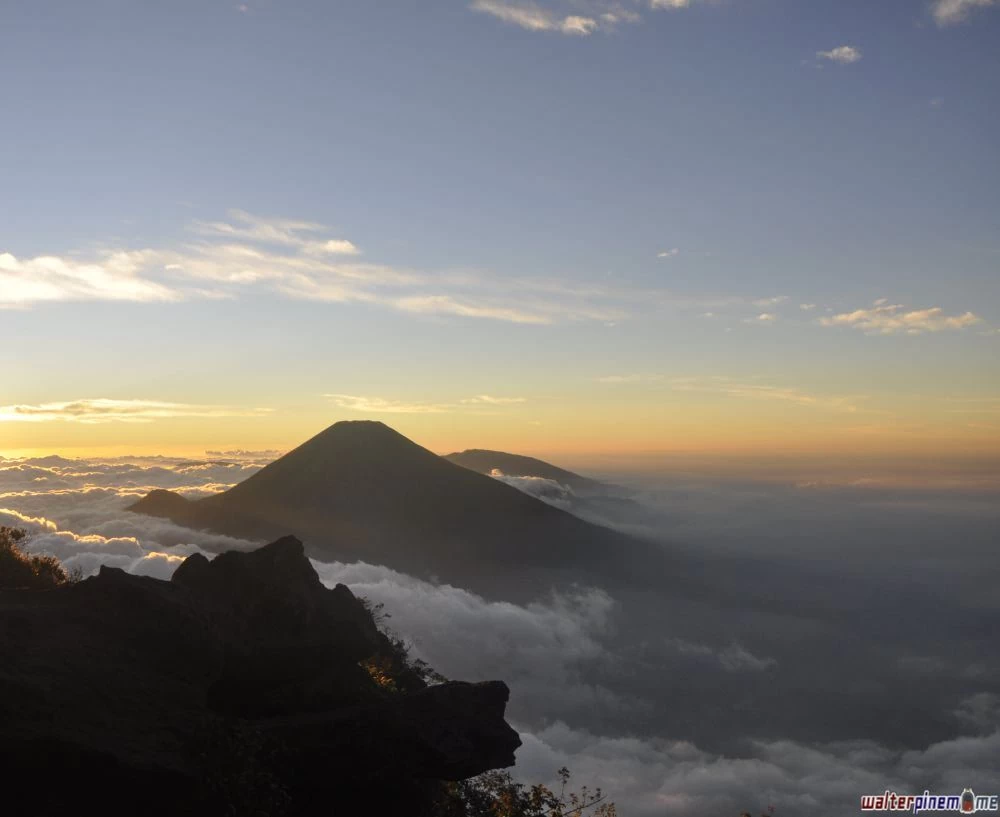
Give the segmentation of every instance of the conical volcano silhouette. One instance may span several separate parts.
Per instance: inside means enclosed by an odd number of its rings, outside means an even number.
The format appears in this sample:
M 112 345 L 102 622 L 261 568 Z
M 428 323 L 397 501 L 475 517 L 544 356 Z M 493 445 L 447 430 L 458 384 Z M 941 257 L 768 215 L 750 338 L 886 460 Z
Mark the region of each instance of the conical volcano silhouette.
M 266 538 L 293 533 L 304 541 L 312 557 L 328 560 L 359 560 L 474 587 L 493 586 L 489 576 L 532 568 L 559 570 L 612 570 L 644 543 L 584 521 L 491 478 L 451 463 L 408 439 L 379 421 L 337 423 L 230 490 L 192 503 L 172 493 L 158 490 L 132 506 L 131 511 L 170 518 L 180 524 L 241 537 Z

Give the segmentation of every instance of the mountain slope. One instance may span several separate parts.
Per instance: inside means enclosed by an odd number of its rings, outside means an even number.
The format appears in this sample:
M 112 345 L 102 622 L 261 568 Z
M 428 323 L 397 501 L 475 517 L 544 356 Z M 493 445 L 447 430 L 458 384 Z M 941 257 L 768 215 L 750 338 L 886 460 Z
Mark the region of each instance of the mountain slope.
M 653 546 L 577 518 L 498 481 L 452 463 L 417 445 L 380 422 L 339 422 L 223 494 L 192 502 L 165 491 L 154 492 L 131 507 L 131 511 L 169 518 L 177 523 L 236 536 L 264 539 L 292 533 L 306 542 L 311 556 L 327 560 L 364 560 L 420 576 L 433 577 L 489 592 L 510 586 L 510 576 L 532 569 L 595 573 L 603 576 L 631 569 L 639 556 L 649 556 Z
M 473 471 L 487 475 L 496 469 L 509 476 L 526 476 L 550 479 L 572 488 L 575 493 L 582 494 L 604 492 L 611 487 L 602 483 L 532 457 L 484 449 L 470 449 L 465 451 L 445 455 L 444 459 Z

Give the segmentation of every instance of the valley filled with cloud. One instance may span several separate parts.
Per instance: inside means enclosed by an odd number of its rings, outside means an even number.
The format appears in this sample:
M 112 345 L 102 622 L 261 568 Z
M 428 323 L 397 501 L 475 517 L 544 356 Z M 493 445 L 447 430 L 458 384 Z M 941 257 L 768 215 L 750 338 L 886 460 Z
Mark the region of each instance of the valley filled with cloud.
M 414 578 L 381 565 L 313 561 L 324 584 L 344 583 L 388 612 L 387 625 L 407 641 L 412 653 L 448 677 L 472 680 L 503 678 L 512 688 L 509 716 L 523 736 L 515 774 L 524 781 L 553 780 L 561 765 L 608 792 L 627 815 L 730 813 L 773 806 L 790 813 L 853 814 L 860 794 L 885 790 L 954 792 L 995 778 L 994 761 L 1000 747 L 1000 665 L 992 645 L 1000 615 L 995 589 L 997 558 L 992 545 L 1000 516 L 991 489 L 906 487 L 882 484 L 617 474 L 633 497 L 603 506 L 555 481 L 494 474 L 494 478 L 593 520 L 654 536 L 671 552 L 674 568 L 655 592 L 624 587 L 561 586 L 520 604 Z M 56 555 L 68 569 L 92 576 L 102 564 L 164 579 L 191 553 L 251 548 L 257 543 L 194 530 L 125 510 L 152 489 L 167 488 L 192 499 L 216 493 L 252 476 L 278 452 L 216 451 L 201 459 L 155 457 L 6 459 L 0 465 L 0 524 L 27 528 L 31 552 Z

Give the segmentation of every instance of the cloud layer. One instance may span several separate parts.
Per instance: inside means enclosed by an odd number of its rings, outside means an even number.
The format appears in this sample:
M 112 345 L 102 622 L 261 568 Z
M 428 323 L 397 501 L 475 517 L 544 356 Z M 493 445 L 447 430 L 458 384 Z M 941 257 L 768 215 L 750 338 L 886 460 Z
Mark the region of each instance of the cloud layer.
M 832 327 L 845 326 L 857 329 L 869 334 L 902 334 L 915 335 L 930 332 L 965 329 L 980 323 L 982 319 L 970 311 L 955 315 L 947 315 L 941 307 L 935 307 L 923 309 L 908 309 L 900 304 L 889 304 L 883 299 L 879 299 L 870 307 L 821 318 L 819 322 L 822 326 Z
M 126 301 L 138 303 L 168 302 L 207 298 L 230 299 L 252 290 L 264 290 L 285 298 L 323 302 L 369 304 L 411 314 L 448 316 L 526 324 L 548 324 L 563 321 L 613 321 L 627 316 L 633 296 L 601 286 L 587 287 L 567 282 L 496 277 L 484 272 L 457 271 L 432 273 L 360 260 L 361 250 L 346 238 L 328 235 L 324 226 L 310 221 L 260 217 L 235 209 L 227 221 L 195 222 L 191 229 L 201 239 L 175 248 L 110 248 L 88 254 L 48 255 L 19 259 L 9 252 L 0 253 L 0 308 L 26 308 L 42 303 L 60 301 Z
M 188 417 L 212 418 L 225 417 L 255 417 L 268 415 L 271 409 L 259 408 L 244 409 L 228 406 L 187 404 L 181 403 L 133 399 L 125 400 L 101 398 L 47 403 L 33 405 L 23 404 L 0 406 L 0 422 L 40 422 L 63 421 L 91 424 L 101 424 L 114 422 L 135 423 L 147 423 L 158 419 Z
M 171 489 L 194 499 L 218 492 L 254 474 L 271 456 L 258 457 L 247 451 L 242 458 L 195 461 L 173 458 L 119 458 L 100 460 L 75 460 L 56 456 L 14 460 L 0 459 L 0 525 L 22 527 L 31 534 L 27 547 L 32 552 L 56 555 L 68 569 L 80 569 L 84 576 L 94 573 L 104 564 L 166 579 L 185 556 L 204 548 L 211 550 L 251 547 L 253 543 L 216 534 L 190 530 L 165 520 L 127 513 L 125 507 L 155 488 Z
M 479 0 L 478 0 L 472 0 L 469 9 L 533 33 L 549 33 L 583 37 L 599 32 L 611 32 L 624 24 L 636 24 L 643 21 L 643 12 L 676 11 L 689 8 L 699 0 Z M 930 13 L 939 26 L 947 26 L 966 21 L 974 11 L 998 5 L 998 0 L 931 0 Z M 854 63 L 862 58 L 861 50 L 849 45 L 843 45 L 824 51 L 817 51 L 818 58 L 844 64 Z
M 621 321 L 668 311 L 692 311 L 705 317 L 734 320 L 760 327 L 788 321 L 782 312 L 790 296 L 683 294 L 660 288 L 554 278 L 503 276 L 480 270 L 424 271 L 361 260 L 359 247 L 342 236 L 331 235 L 322 224 L 301 220 L 260 217 L 235 209 L 226 221 L 196 221 L 190 226 L 198 240 L 169 248 L 111 248 L 90 252 L 19 259 L 9 252 L 0 253 L 0 308 L 26 308 L 57 301 L 109 301 L 143 303 L 166 303 L 200 299 L 234 299 L 253 292 L 312 302 L 364 305 L 417 316 L 492 321 L 530 326 L 588 322 L 612 327 Z M 982 321 L 972 312 L 947 316 L 939 306 L 915 311 L 880 301 L 871 308 L 820 319 L 822 326 L 851 325 L 873 333 L 919 332 L 966 328 Z M 4 407 L 21 419 L 33 413 L 67 415 L 77 409 L 93 418 L 118 408 L 137 417 L 156 411 L 188 412 L 187 416 L 228 416 L 195 414 L 199 411 L 232 412 L 233 408 L 156 403 L 130 408 L 125 401 L 103 399 L 24 407 Z M 853 49 L 825 52 L 832 59 L 850 61 Z M 677 248 L 659 252 L 658 259 L 678 258 Z
M 369 414 L 436 414 L 462 412 L 481 414 L 494 414 L 497 409 L 526 403 L 528 399 L 521 397 L 501 397 L 483 394 L 461 399 L 455 402 L 439 403 L 404 401 L 380 397 L 333 393 L 323 395 L 339 408 Z
M 505 23 L 519 27 L 530 32 L 554 33 L 578 37 L 585 37 L 596 32 L 609 32 L 624 24 L 635 24 L 642 20 L 639 10 L 644 7 L 652 10 L 685 8 L 690 4 L 690 0 L 650 0 L 646 3 L 612 0 L 589 0 L 585 2 L 566 2 L 562 0 L 543 2 L 532 2 L 528 0 L 474 0 L 469 6 L 473 11 L 489 15 Z
M 996 487 L 912 493 L 868 480 L 843 485 L 813 481 L 797 486 L 770 481 L 696 480 L 672 473 L 635 487 L 656 512 L 656 533 L 671 549 L 671 573 L 655 593 L 587 585 L 558 586 L 524 604 L 484 598 L 457 587 L 426 582 L 371 563 L 313 563 L 325 583 L 347 582 L 356 593 L 385 604 L 390 624 L 412 645 L 412 653 L 451 678 L 504 678 L 513 687 L 509 713 L 524 739 L 515 774 L 525 781 L 550 780 L 566 764 L 580 783 L 603 786 L 629 815 L 737 814 L 775 804 L 780 812 L 855 815 L 862 792 L 954 790 L 989 782 L 1000 741 L 1000 670 L 991 639 L 1000 618 L 990 567 L 995 559 Z M 54 554 L 87 575 L 105 564 L 166 579 L 189 553 L 254 546 L 250 543 L 127 513 L 123 507 L 155 486 L 195 497 L 214 493 L 253 474 L 278 452 L 230 451 L 195 460 L 161 457 L 77 460 L 57 456 L 0 461 L 0 523 L 29 528 L 31 550 Z M 574 506 L 573 492 L 557 482 L 496 474 L 496 478 L 556 505 Z M 944 553 L 933 544 L 953 542 Z

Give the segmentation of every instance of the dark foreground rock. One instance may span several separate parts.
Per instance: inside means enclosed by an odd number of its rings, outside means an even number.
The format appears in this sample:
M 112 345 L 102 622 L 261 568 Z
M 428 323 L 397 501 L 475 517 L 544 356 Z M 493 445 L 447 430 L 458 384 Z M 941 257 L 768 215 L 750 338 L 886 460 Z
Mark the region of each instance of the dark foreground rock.
M 210 562 L 199 555 L 186 560 L 169 583 L 104 568 L 97 577 L 55 591 L 0 591 L 0 753 L 5 803 L 24 803 L 23 814 L 65 814 L 68 808 L 112 817 L 118 814 L 421 814 L 443 781 L 466 778 L 487 770 L 512 765 L 519 738 L 503 719 L 509 690 L 501 681 L 476 684 L 452 682 L 429 687 L 404 664 L 362 603 L 344 586 L 323 588 L 296 538 L 285 538 L 251 553 L 226 552 Z M 393 679 L 390 688 L 376 682 L 364 664 L 374 661 Z

